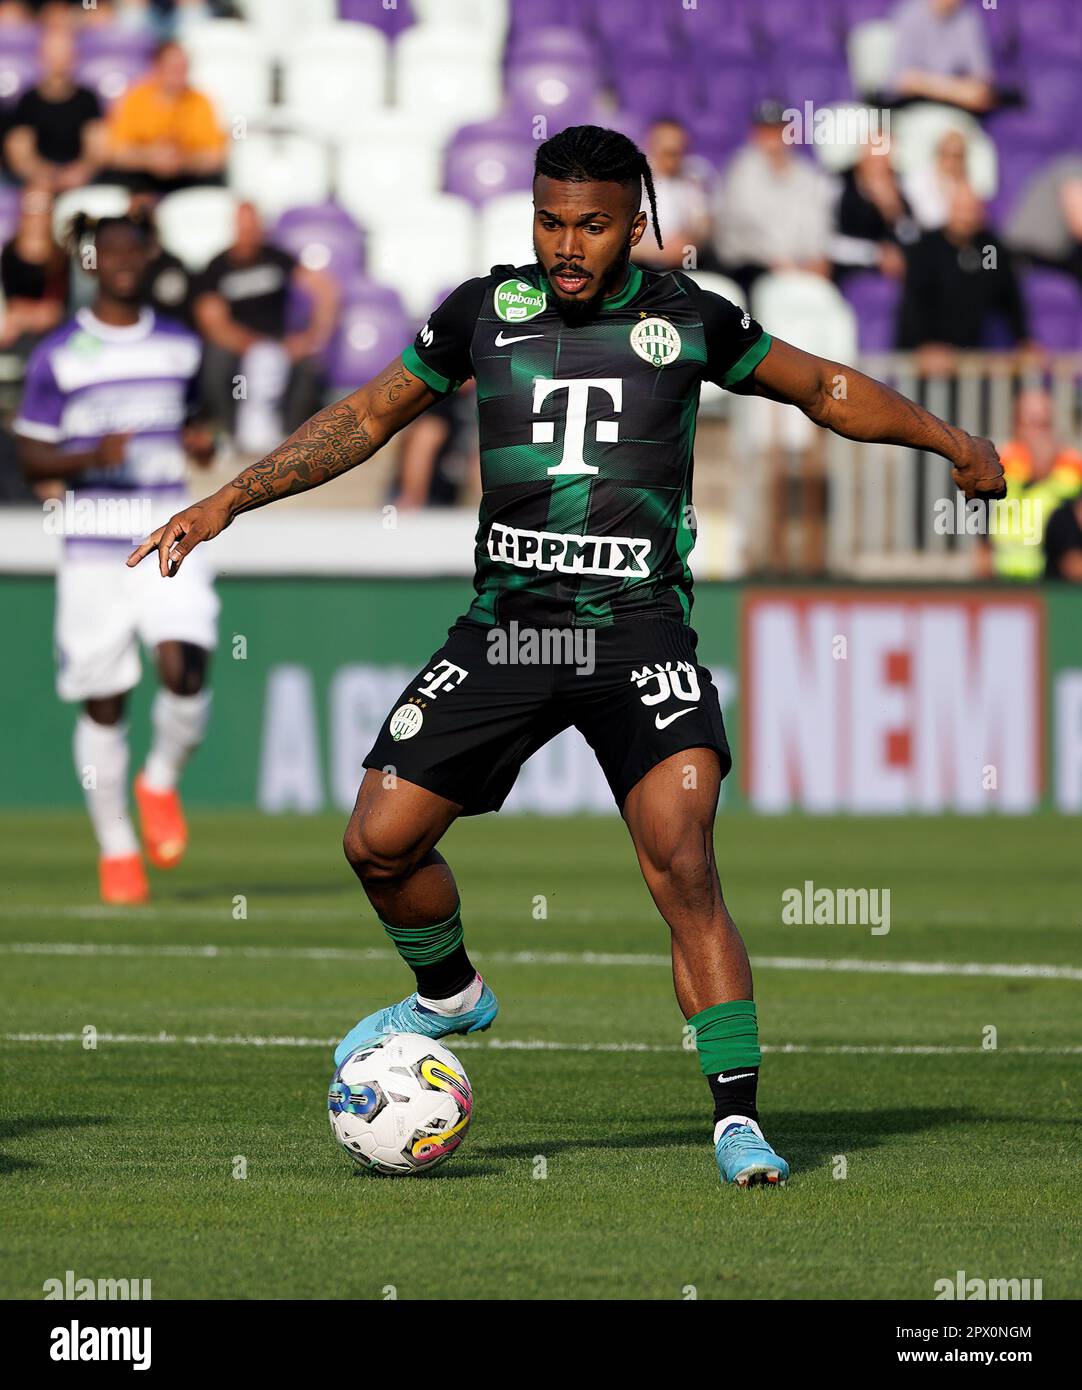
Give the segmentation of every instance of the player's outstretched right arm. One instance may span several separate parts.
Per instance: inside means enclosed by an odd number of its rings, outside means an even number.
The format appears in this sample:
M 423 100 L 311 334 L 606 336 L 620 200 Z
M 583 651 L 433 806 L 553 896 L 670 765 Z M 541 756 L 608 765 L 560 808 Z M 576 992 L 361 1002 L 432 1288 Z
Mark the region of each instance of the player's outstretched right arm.
M 439 398 L 437 393 L 396 358 L 382 373 L 350 395 L 316 413 L 276 449 L 247 468 L 211 496 L 179 512 L 149 536 L 128 558 L 127 565 L 133 567 L 157 549 L 161 575 L 172 576 L 195 546 L 220 534 L 238 514 L 323 484 L 369 458 L 396 433 Z

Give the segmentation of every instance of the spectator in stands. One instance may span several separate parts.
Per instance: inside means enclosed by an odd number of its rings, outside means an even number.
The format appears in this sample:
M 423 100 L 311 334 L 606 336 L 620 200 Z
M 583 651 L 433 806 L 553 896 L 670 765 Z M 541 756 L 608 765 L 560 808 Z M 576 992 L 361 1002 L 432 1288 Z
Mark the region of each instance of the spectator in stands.
M 396 482 L 390 500 L 401 509 L 413 509 L 424 506 L 451 506 L 465 503 L 480 495 L 480 467 L 477 430 L 477 406 L 474 383 L 469 382 L 437 402 L 403 432 Z
M 893 14 L 895 43 L 889 91 L 900 100 L 925 100 L 953 105 L 978 114 L 988 111 L 996 104 L 991 57 L 979 10 L 962 0 L 903 0 Z
M 38 341 L 59 324 L 64 315 L 69 286 L 69 269 L 67 257 L 55 241 L 52 228 L 52 198 L 45 190 L 27 189 L 22 194 L 19 220 L 14 236 L 0 250 L 0 278 L 4 299 L 3 317 L 0 321 L 0 350 L 26 357 Z
M 677 119 L 665 118 L 653 122 L 647 133 L 645 147 L 653 175 L 658 216 L 665 248 L 660 250 L 651 238 L 644 237 L 632 254 L 635 261 L 656 268 L 696 268 L 701 258 L 700 248 L 709 232 L 709 206 L 703 186 L 684 169 L 688 145 L 687 130 Z M 688 247 L 694 256 L 688 261 Z
M 205 397 L 217 422 L 241 442 L 261 432 L 292 432 L 320 406 L 322 371 L 319 357 L 331 338 L 336 324 L 339 296 L 334 280 L 324 272 L 306 268 L 287 252 L 266 242 L 259 213 L 249 201 L 238 205 L 235 243 L 209 263 L 195 285 L 194 313 L 197 326 L 207 343 L 204 374 Z M 244 376 L 247 403 L 272 401 L 282 420 L 253 426 L 254 408 L 245 409 L 246 426 L 239 431 L 234 379 Z M 310 301 L 311 311 L 308 325 L 301 331 L 287 331 L 287 314 L 291 287 Z
M 904 178 L 904 192 L 915 219 L 922 230 L 934 230 L 944 226 L 953 197 L 958 190 L 971 188 L 968 172 L 966 136 L 958 129 L 947 129 L 937 143 L 932 162 L 920 164 Z
M 109 122 L 110 159 L 120 179 L 137 191 L 147 190 L 162 193 L 198 183 L 221 183 L 226 157 L 226 137 L 219 126 L 210 99 L 190 86 L 187 54 L 179 44 L 168 41 L 158 48 L 149 77 L 130 88 L 113 109 Z
M 786 122 L 782 104 L 769 100 L 757 106 L 750 139 L 732 159 L 720 183 L 714 206 L 715 248 L 723 268 L 747 293 L 755 279 L 767 270 L 799 269 L 829 275 L 833 193 L 829 179 L 810 161 L 798 157 L 785 138 Z
M 986 345 L 989 336 L 998 328 L 1014 346 L 1024 346 L 1027 335 L 1026 311 L 1011 257 L 987 228 L 984 206 L 968 187 L 959 187 L 952 199 L 945 227 L 927 232 L 908 250 L 906 279 L 900 309 L 897 345 L 903 349 L 976 349 Z M 935 352 L 942 365 L 950 355 Z
M 914 243 L 920 235 L 906 199 L 900 190 L 889 153 L 864 147 L 857 161 L 844 174 L 836 215 L 836 234 L 832 243 L 832 259 L 840 272 L 860 268 L 873 268 L 893 278 L 904 277 L 906 265 L 903 247 Z
M 1039 264 L 1068 272 L 1082 282 L 1082 154 L 1068 154 L 1055 159 L 1038 171 L 1026 187 L 1006 226 L 1005 238 L 1011 249 Z
M 1046 565 L 1045 579 L 1082 583 L 1082 496 L 1060 505 L 1050 518 L 1045 532 L 1044 547 Z
M 1011 524 L 981 539 L 977 549 L 977 569 L 980 576 L 1014 580 L 1038 580 L 1046 568 L 1042 546 L 1052 540 L 1058 566 L 1062 561 L 1062 542 L 1069 538 L 1070 522 L 1059 521 L 1054 536 L 1051 525 L 1056 508 L 1082 494 L 1082 454 L 1062 443 L 1055 432 L 1052 399 L 1044 389 L 1023 390 L 1015 402 L 1013 438 L 1000 450 L 1007 486 L 1005 505 L 998 510 Z
M 37 85 L 25 92 L 16 104 L 10 118 L 10 128 L 4 140 L 4 154 L 8 168 L 16 179 L 58 192 L 89 183 L 104 160 L 105 142 L 101 106 L 95 93 L 75 82 L 75 44 L 67 25 L 49 25 L 43 32 L 40 49 L 41 77 Z

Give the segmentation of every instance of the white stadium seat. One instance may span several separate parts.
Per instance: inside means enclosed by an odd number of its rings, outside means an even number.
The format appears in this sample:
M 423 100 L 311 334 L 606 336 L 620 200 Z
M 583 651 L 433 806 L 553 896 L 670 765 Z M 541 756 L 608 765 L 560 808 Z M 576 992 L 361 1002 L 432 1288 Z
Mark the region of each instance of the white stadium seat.
M 298 36 L 335 21 L 337 17 L 337 0 L 238 0 L 238 5 L 254 34 L 264 44 L 281 57 L 288 53 L 294 48 Z
M 265 216 L 274 216 L 288 207 L 323 202 L 331 195 L 331 161 L 329 151 L 321 141 L 297 134 L 276 135 L 256 132 L 232 143 L 229 167 L 229 185 L 239 197 L 254 202 Z
M 498 50 L 488 53 L 480 50 L 469 35 L 435 26 L 421 25 L 405 31 L 395 43 L 393 84 L 396 104 L 401 110 L 426 113 L 435 126 L 445 133 L 460 125 L 492 117 L 499 108 L 502 95 L 502 77 Z
M 396 216 L 395 208 L 402 196 L 404 180 L 408 180 L 410 196 L 427 196 L 439 192 L 442 172 L 442 136 L 422 112 L 412 113 L 387 110 L 363 114 L 349 140 L 340 146 L 337 155 L 337 192 L 340 201 L 355 218 L 369 225 Z
M 967 147 L 967 173 L 974 192 L 985 201 L 995 196 L 998 186 L 998 158 L 995 146 L 974 117 L 954 107 L 935 104 L 922 104 L 891 113 L 891 147 L 894 166 L 903 180 L 918 169 L 929 169 L 933 166 L 936 147 L 946 131 L 957 130 L 965 136 Z
M 534 213 L 532 195 L 524 191 L 504 194 L 490 200 L 482 206 L 479 215 L 479 243 L 476 274 L 486 274 L 493 264 L 520 265 L 534 260 L 532 230 Z
M 501 52 L 509 25 L 509 0 L 412 0 L 412 8 L 417 21 L 426 26 L 444 26 L 449 30 L 470 33 L 482 45 Z
M 764 274 L 753 286 L 752 309 L 755 318 L 773 335 L 820 356 L 844 362 L 853 361 L 857 352 L 856 314 L 835 286 L 826 278 L 799 270 Z M 757 397 L 739 398 L 739 423 L 742 439 L 747 439 L 753 447 L 762 448 L 773 442 L 794 450 L 805 448 L 814 436 L 815 426 L 793 406 L 783 405 Z
M 437 194 L 422 200 L 403 201 L 397 208 L 395 217 L 384 226 L 371 227 L 368 246 L 368 272 L 379 282 L 393 286 L 398 290 L 409 313 L 419 319 L 427 315 L 446 292 L 475 273 L 475 230 L 473 209 L 464 200 L 448 194 Z
M 861 96 L 872 96 L 884 93 L 892 73 L 895 38 L 895 26 L 890 20 L 874 19 L 854 25 L 847 38 L 847 51 L 850 76 L 854 91 Z
M 94 218 L 124 215 L 130 206 L 131 194 L 127 189 L 119 185 L 105 184 L 92 184 L 66 191 L 57 197 L 53 206 L 53 222 L 54 234 L 59 241 L 64 237 L 69 222 L 76 213 L 83 212 Z
M 383 34 L 371 26 L 341 21 L 298 38 L 283 61 L 282 90 L 287 116 L 306 130 L 317 130 L 338 141 L 348 139 L 370 110 L 380 109 L 385 106 L 387 90 L 388 41 Z
M 161 245 L 180 259 L 190 270 L 199 271 L 215 256 L 232 244 L 235 234 L 237 198 L 231 190 L 213 187 L 198 187 L 170 193 L 160 201 L 155 214 Z

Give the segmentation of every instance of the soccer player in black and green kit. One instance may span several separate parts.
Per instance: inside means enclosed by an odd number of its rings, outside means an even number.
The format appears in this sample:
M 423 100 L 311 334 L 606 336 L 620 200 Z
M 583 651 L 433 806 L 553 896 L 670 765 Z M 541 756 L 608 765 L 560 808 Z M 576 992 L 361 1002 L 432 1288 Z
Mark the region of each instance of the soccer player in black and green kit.
M 436 1037 L 487 1029 L 498 1004 L 466 954 L 458 890 L 437 844 L 456 817 L 499 809 L 526 758 L 566 727 L 577 726 L 599 760 L 630 833 L 647 886 L 671 930 L 674 983 L 714 1099 L 714 1155 L 726 1183 L 784 1183 L 789 1170 L 758 1127 L 757 1086 L 761 1056 L 748 953 L 723 900 L 712 845 L 720 783 L 732 765 L 716 691 L 697 655 L 691 618 L 692 452 L 701 381 L 797 405 L 810 419 L 851 439 L 913 446 L 948 458 L 965 496 L 1003 496 L 1002 469 L 992 443 L 972 437 L 849 367 L 817 358 L 769 336 L 748 314 L 676 271 L 652 272 L 630 265 L 629 252 L 646 231 L 642 186 L 654 204 L 650 167 L 638 147 L 618 132 L 585 125 L 566 129 L 538 147 L 534 184 L 534 264 L 500 267 L 453 290 L 398 360 L 351 395 L 319 412 L 283 444 L 205 501 L 183 510 L 131 554 L 132 565 L 157 548 L 162 575 L 175 574 L 194 546 L 219 534 L 239 514 L 327 481 L 365 460 L 429 406 L 473 376 L 477 387 L 483 484 L 473 603 L 397 701 L 373 746 L 344 841 L 346 855 L 387 933 L 416 975 L 416 993 L 359 1021 L 336 1049 L 336 1064 L 375 1033 L 414 1032 Z M 527 631 L 546 660 L 500 659 Z

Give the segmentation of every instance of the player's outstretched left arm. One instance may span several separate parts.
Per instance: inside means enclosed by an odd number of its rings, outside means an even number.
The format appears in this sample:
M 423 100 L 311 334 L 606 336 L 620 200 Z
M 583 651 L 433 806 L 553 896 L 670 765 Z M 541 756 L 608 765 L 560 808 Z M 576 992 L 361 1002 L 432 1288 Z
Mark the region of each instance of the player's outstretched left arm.
M 743 392 L 798 406 L 812 421 L 846 438 L 862 442 L 903 445 L 943 456 L 951 464 L 953 481 L 966 497 L 1001 498 L 1006 494 L 1003 469 L 992 441 L 976 437 L 943 421 L 903 395 L 851 367 L 817 357 L 776 338 L 748 381 Z
M 437 393 L 403 366 L 401 358 L 396 358 L 384 371 L 350 395 L 316 413 L 276 449 L 241 472 L 217 492 L 176 514 L 131 553 L 126 563 L 132 568 L 156 549 L 163 577 L 175 575 L 184 559 L 196 545 L 214 538 L 239 514 L 323 484 L 369 458 L 393 436 L 437 399 Z

